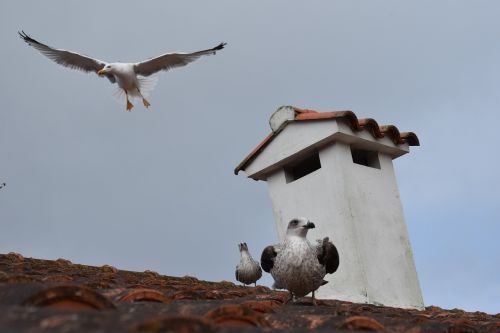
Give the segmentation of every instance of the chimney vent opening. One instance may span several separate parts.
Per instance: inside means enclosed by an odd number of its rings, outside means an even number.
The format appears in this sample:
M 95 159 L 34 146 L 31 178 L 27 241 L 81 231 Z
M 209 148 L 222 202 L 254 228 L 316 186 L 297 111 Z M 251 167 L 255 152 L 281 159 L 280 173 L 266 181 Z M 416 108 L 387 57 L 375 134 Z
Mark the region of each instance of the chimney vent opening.
M 321 168 L 321 164 L 318 151 L 316 153 L 305 158 L 304 158 L 298 162 L 293 163 L 289 165 L 284 168 L 285 172 L 286 180 L 287 183 L 290 183 L 303 177 Z
M 378 152 L 361 149 L 358 149 L 351 147 L 351 151 L 353 163 L 354 163 L 365 166 L 378 169 L 381 169 L 378 154 Z

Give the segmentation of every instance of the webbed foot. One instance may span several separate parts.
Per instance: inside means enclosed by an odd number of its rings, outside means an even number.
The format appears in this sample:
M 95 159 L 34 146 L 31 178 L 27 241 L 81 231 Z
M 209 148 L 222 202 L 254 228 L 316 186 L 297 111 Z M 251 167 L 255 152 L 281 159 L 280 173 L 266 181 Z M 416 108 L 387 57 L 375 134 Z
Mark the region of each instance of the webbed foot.
M 129 111 L 135 106 L 127 99 L 127 103 L 126 110 Z

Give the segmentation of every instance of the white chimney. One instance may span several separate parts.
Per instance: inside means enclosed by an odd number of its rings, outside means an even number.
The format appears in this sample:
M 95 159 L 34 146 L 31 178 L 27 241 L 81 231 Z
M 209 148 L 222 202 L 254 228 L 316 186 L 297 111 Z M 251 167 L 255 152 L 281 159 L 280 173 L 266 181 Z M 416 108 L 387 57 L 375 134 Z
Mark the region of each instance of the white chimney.
M 270 118 L 272 132 L 236 167 L 235 174 L 244 169 L 249 178 L 266 181 L 270 192 L 279 239 L 283 240 L 287 224 L 292 217 L 305 216 L 317 226 L 308 235 L 309 241 L 328 236 L 338 248 L 340 256 L 340 266 L 336 273 L 325 276 L 329 283 L 319 289 L 316 297 L 407 308 L 423 308 L 424 306 L 407 230 L 393 166 L 392 160 L 409 152 L 409 146 L 419 146 L 419 141 L 414 133 L 400 133 L 395 126 L 379 126 L 374 119 L 358 119 L 352 111 L 319 112 L 287 106 L 278 109 Z

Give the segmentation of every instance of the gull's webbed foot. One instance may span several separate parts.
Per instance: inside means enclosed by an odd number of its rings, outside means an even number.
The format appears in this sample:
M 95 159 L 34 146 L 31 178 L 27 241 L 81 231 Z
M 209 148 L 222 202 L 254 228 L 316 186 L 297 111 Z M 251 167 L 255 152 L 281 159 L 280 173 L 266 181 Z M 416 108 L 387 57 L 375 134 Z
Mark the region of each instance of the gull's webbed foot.
M 143 105 L 147 108 L 151 105 L 144 97 L 142 100 L 143 101 Z
M 135 106 L 127 99 L 127 103 L 126 110 L 129 111 Z

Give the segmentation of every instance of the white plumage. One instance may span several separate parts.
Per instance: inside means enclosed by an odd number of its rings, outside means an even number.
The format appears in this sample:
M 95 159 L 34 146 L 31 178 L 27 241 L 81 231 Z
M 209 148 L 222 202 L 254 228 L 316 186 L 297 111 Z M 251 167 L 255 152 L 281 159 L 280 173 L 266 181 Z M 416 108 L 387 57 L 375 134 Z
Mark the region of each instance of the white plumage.
M 149 107 L 150 103 L 145 98 L 146 94 L 154 85 L 156 78 L 148 79 L 157 72 L 187 65 L 204 55 L 211 55 L 215 54 L 217 50 L 222 50 L 227 43 L 221 43 L 213 48 L 191 53 L 167 53 L 155 58 L 136 63 L 123 63 L 119 62 L 111 63 L 66 50 L 53 48 L 39 42 L 32 38 L 22 31 L 18 33 L 22 39 L 41 53 L 57 63 L 66 67 L 86 72 L 93 72 L 101 76 L 107 77 L 112 84 L 116 82 L 125 95 L 127 106 L 127 112 L 133 108 L 133 104 L 129 101 L 129 96 L 141 98 L 145 107 Z

